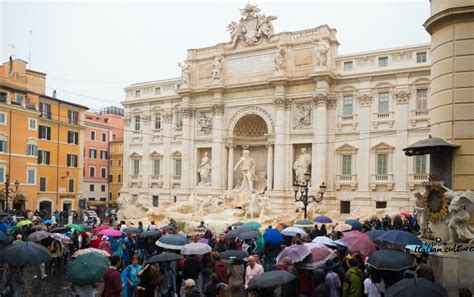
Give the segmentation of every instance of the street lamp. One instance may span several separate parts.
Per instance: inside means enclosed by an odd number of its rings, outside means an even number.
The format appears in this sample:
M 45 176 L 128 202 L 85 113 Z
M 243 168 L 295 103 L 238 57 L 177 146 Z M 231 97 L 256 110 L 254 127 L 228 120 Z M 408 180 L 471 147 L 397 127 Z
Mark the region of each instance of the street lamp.
M 326 186 L 324 182 L 319 186 L 320 188 L 319 195 L 317 196 L 308 195 L 308 191 L 311 178 L 310 174 L 309 173 L 305 173 L 305 179 L 304 183 L 300 184 L 301 183 L 296 183 L 293 185 L 293 189 L 295 194 L 295 202 L 303 202 L 304 219 L 307 219 L 307 208 L 308 204 L 312 202 L 316 202 L 318 205 L 323 199 L 323 198 L 326 188 Z M 298 198 L 298 192 L 300 192 L 300 196 Z
M 19 184 L 18 180 L 15 181 L 14 186 L 16 188 L 12 189 L 10 187 L 10 175 L 8 174 L 7 173 L 5 177 L 6 179 L 5 183 L 5 188 L 0 190 L 1 193 L 4 193 L 6 203 L 5 208 L 6 212 L 8 212 L 8 200 L 11 195 L 12 200 L 14 196 L 18 191 Z

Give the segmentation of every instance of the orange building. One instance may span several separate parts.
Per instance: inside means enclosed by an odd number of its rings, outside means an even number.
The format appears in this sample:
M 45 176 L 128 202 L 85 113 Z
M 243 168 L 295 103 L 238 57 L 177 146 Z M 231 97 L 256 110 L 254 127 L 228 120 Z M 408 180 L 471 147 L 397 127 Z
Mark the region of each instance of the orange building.
M 77 209 L 77 198 L 81 195 L 82 173 L 82 149 L 84 144 L 83 135 L 84 127 L 83 123 L 86 107 L 45 95 L 46 74 L 32 70 L 26 69 L 26 62 L 18 59 L 11 60 L 0 67 L 0 183 L 5 183 L 8 175 L 10 179 L 10 189 L 15 190 L 14 182 L 18 181 L 18 192 L 13 195 L 8 195 L 8 208 L 36 210 L 43 209 L 50 213 L 56 209 Z M 0 208 L 6 208 L 5 185 L 1 185 L 2 191 L 0 197 Z

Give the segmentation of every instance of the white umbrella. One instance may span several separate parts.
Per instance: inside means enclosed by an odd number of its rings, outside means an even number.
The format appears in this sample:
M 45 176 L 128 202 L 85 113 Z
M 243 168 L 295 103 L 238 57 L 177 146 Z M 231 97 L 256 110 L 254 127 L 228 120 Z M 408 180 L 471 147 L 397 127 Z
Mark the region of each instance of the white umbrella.
M 285 236 L 289 236 L 293 237 L 297 235 L 295 234 L 299 234 L 303 237 L 306 237 L 307 235 L 307 233 L 303 230 L 300 228 L 296 227 L 292 226 L 294 227 L 288 227 L 282 230 L 281 233 L 282 234 Z
M 211 247 L 207 244 L 201 243 L 191 243 L 187 244 L 182 247 L 181 254 L 186 255 L 203 255 L 212 251 Z
M 67 244 L 71 244 L 73 243 L 71 238 L 64 234 L 58 233 L 51 233 L 50 237 L 61 242 L 62 243 Z
M 337 245 L 334 241 L 329 238 L 325 236 L 316 236 L 312 241 L 313 243 L 317 243 L 322 244 L 328 246 L 337 246 Z

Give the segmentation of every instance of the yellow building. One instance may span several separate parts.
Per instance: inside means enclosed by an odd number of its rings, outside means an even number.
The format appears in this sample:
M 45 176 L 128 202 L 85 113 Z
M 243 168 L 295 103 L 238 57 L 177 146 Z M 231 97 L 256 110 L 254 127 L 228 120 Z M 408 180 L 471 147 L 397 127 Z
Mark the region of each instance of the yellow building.
M 82 152 L 84 144 L 84 112 L 87 107 L 65 101 L 45 95 L 46 74 L 26 69 L 26 62 L 16 59 L 3 64 L 0 69 L 0 182 L 4 183 L 8 175 L 10 176 L 11 188 L 15 190 L 14 181 L 19 180 L 18 194 L 12 203 L 10 198 L 8 208 L 33 210 L 41 209 L 50 213 L 57 209 L 77 209 L 77 198 L 81 195 L 82 187 L 83 156 Z M 5 196 L 4 191 L 0 198 L 0 207 L 5 208 Z
M 109 163 L 110 161 L 109 168 L 110 171 L 109 176 L 109 195 L 110 195 L 109 199 L 116 202 L 120 194 L 120 190 L 122 186 L 123 166 L 122 161 L 123 163 L 123 138 L 118 138 L 115 140 L 110 141 L 109 146 L 110 158 Z

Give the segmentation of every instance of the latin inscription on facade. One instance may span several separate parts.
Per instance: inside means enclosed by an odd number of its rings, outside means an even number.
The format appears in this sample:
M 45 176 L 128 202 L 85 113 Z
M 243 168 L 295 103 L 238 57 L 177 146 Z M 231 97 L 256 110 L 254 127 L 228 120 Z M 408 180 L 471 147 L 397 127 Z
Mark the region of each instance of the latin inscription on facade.
M 230 58 L 226 61 L 227 71 L 228 76 L 232 77 L 255 74 L 263 72 L 273 71 L 273 60 L 275 56 L 274 52 L 269 54 L 258 55 L 247 57 L 233 58 L 235 59 Z

